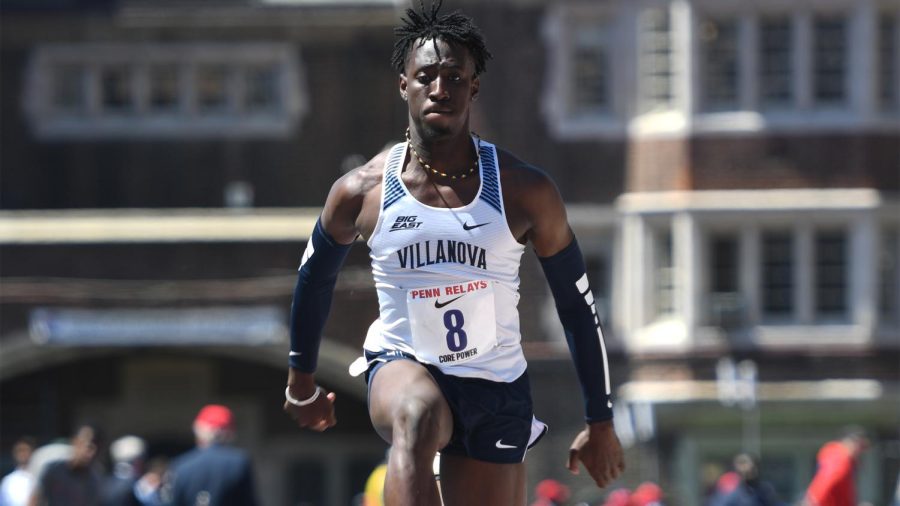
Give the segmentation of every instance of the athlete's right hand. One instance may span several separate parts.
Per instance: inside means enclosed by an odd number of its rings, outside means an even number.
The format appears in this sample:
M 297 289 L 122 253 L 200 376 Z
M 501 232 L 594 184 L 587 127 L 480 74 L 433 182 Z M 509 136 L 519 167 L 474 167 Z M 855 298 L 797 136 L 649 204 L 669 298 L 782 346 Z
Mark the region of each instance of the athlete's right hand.
M 291 403 L 286 400 L 283 407 L 284 411 L 302 428 L 307 428 L 321 432 L 335 425 L 336 421 L 334 410 L 334 404 L 336 397 L 335 392 L 328 392 L 323 388 L 316 385 L 312 374 L 304 374 L 292 369 L 289 374 L 288 391 L 294 399 L 305 400 L 315 394 L 317 388 L 321 389 L 318 398 L 311 404 L 304 406 L 298 406 Z
M 311 405 L 300 407 L 285 401 L 284 409 L 292 419 L 296 421 L 299 427 L 306 428 L 321 432 L 335 425 L 336 421 L 334 410 L 334 403 L 336 396 L 334 392 L 328 392 L 327 394 L 321 395 Z

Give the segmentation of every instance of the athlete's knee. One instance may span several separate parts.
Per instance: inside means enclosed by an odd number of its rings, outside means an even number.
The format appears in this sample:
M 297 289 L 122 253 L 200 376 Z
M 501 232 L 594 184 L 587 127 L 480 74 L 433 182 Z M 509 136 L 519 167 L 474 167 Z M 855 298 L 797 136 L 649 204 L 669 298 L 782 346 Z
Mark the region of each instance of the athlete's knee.
M 400 445 L 415 451 L 428 451 L 437 449 L 441 432 L 441 409 L 440 403 L 419 397 L 410 396 L 398 401 L 394 408 L 393 417 L 393 435 L 394 445 Z

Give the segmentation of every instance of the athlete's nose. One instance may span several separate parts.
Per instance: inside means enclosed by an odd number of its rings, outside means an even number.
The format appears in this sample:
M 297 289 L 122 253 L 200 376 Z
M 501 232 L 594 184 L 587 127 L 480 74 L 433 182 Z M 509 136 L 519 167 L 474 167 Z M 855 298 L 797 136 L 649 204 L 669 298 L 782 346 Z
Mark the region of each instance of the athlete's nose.
M 439 76 L 432 81 L 432 85 L 431 89 L 429 93 L 429 99 L 436 102 L 446 100 L 450 97 L 449 92 L 445 80 Z

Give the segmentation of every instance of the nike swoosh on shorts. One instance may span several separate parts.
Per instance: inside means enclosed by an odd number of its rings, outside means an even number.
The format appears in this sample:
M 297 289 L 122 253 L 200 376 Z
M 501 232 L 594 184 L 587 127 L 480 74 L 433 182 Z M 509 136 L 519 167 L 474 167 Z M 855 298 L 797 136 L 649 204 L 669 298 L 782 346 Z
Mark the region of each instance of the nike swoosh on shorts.
M 495 443 L 496 448 L 501 449 L 513 449 L 517 448 L 516 446 L 512 445 L 507 445 L 503 443 L 502 442 L 502 438 Z

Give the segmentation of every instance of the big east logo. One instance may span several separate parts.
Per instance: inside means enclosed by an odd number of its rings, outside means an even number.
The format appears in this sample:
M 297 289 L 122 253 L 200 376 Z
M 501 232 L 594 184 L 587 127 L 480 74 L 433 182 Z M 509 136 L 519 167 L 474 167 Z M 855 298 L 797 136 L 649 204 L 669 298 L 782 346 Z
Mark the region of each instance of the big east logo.
M 391 227 L 389 231 L 390 232 L 401 230 L 405 230 L 416 229 L 420 228 L 423 222 L 417 221 L 417 216 L 413 215 L 414 216 L 399 216 Z

